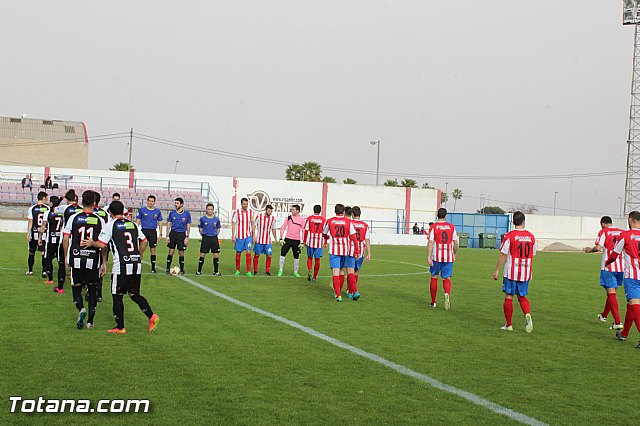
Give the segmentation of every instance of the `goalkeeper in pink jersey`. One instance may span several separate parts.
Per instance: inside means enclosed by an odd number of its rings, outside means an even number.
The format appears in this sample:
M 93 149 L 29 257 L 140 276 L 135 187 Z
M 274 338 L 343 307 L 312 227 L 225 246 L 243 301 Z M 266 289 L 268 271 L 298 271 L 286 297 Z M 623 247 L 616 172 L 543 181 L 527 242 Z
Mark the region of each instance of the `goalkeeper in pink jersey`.
M 300 277 L 299 270 L 300 245 L 302 240 L 305 223 L 305 219 L 300 214 L 300 205 L 293 205 L 290 210 L 291 214 L 286 219 L 280 230 L 280 241 L 284 240 L 281 251 L 278 276 L 282 276 L 287 253 L 292 249 L 294 260 L 294 277 Z

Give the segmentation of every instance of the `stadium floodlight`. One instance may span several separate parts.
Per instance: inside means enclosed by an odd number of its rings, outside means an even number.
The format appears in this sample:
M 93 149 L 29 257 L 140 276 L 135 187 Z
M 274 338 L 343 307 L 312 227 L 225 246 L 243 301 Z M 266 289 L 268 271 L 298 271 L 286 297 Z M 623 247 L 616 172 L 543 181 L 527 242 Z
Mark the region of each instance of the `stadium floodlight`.
M 174 174 L 176 174 L 179 161 L 180 160 L 176 160 L 175 163 L 174 170 Z
M 640 23 L 640 0 L 623 0 L 623 25 L 634 25 L 635 29 L 634 34 L 633 70 L 632 79 L 629 130 L 627 144 L 628 149 L 627 158 L 625 188 L 624 213 L 640 209 L 640 32 L 637 30 Z
M 380 185 L 379 184 L 379 178 L 380 158 L 380 140 L 376 140 L 378 141 L 371 141 L 370 144 L 372 145 L 376 145 L 377 143 L 377 159 L 376 178 L 376 186 Z

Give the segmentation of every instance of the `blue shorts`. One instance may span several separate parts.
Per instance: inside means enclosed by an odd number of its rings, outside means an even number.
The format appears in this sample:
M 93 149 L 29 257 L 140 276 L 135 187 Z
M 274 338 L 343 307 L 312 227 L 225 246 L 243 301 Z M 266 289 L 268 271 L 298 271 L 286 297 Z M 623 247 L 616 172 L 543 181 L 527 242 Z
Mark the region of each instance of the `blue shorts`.
M 502 291 L 509 295 L 515 295 L 523 297 L 528 294 L 528 289 L 529 281 L 519 281 L 511 280 L 503 277 L 503 287 Z
M 434 261 L 432 266 L 430 268 L 430 272 L 432 276 L 436 276 L 440 275 L 443 278 L 449 278 L 452 276 L 453 266 L 453 262 L 438 262 Z
M 355 270 L 357 271 L 361 270 L 364 261 L 364 257 L 359 257 L 361 258 L 356 259 L 355 264 Z
M 600 285 L 605 288 L 611 288 L 615 289 L 623 284 L 624 274 L 623 272 L 613 272 L 602 270 L 600 272 Z
M 344 267 L 346 268 L 355 269 L 356 263 L 356 258 L 352 256 L 345 256 L 345 262 Z
M 330 255 L 330 266 L 332 269 L 337 268 L 345 268 L 347 256 Z
M 624 288 L 627 301 L 631 299 L 640 298 L 640 280 L 637 280 L 628 278 L 624 278 Z
M 261 255 L 263 254 L 271 256 L 273 251 L 272 248 L 272 244 L 260 244 L 256 243 L 255 245 L 254 243 L 254 253 L 257 255 Z
M 307 256 L 311 258 L 319 258 L 323 257 L 323 249 L 321 248 L 315 248 L 307 247 Z
M 242 239 L 240 239 L 236 238 L 236 242 L 235 243 L 234 248 L 236 252 L 242 252 L 246 250 L 251 250 L 252 244 L 252 238 L 250 235 L 249 237 Z

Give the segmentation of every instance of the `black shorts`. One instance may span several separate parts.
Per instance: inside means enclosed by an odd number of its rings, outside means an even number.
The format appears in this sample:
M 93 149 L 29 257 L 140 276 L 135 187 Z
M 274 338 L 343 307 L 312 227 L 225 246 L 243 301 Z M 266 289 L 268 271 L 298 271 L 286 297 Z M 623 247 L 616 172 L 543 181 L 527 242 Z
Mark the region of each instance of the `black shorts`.
M 218 238 L 218 236 L 202 236 L 200 248 L 200 253 L 220 253 L 220 248 Z
M 61 248 L 62 244 L 59 243 L 59 237 L 56 241 L 56 243 L 51 243 L 53 242 L 47 241 L 45 244 L 45 250 L 44 254 L 45 258 L 49 259 L 53 259 L 58 258 L 60 251 L 61 253 Z
M 88 285 L 96 285 L 99 280 L 99 269 L 76 268 L 72 268 L 71 273 L 71 286 L 79 285 L 83 286 Z
M 41 244 L 39 244 L 38 237 L 38 233 L 33 233 L 32 231 L 31 237 L 32 237 L 31 241 L 28 242 L 28 250 L 30 253 L 34 253 L 37 251 L 44 252 L 45 248 L 44 242 Z
M 127 275 L 117 274 L 112 274 L 111 279 L 111 293 L 115 295 L 116 294 L 124 294 L 126 293 L 139 294 L 140 290 L 141 276 L 140 274 Z
M 290 248 L 291 250 L 292 248 L 294 258 L 298 260 L 300 253 L 300 245 L 301 241 L 299 240 L 295 240 L 287 238 L 285 238 L 284 243 L 281 249 L 281 256 L 286 256 Z
M 176 248 L 180 251 L 184 251 L 187 247 L 184 241 L 186 237 L 186 232 L 177 232 L 172 230 L 169 234 L 169 242 L 166 246 L 170 249 L 174 249 Z
M 155 248 L 157 245 L 157 230 L 155 229 L 142 229 L 142 233 L 144 234 L 147 239 L 149 248 Z

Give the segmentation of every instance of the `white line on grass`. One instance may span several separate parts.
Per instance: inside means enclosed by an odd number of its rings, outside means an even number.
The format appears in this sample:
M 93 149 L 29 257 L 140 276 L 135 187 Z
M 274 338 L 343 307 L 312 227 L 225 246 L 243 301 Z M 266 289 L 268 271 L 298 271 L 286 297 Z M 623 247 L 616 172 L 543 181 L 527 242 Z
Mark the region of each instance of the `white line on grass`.
M 296 322 L 228 296 L 187 277 L 178 275 L 178 278 L 217 297 L 290 326 L 338 347 L 392 369 L 402 374 L 424 382 L 435 388 L 462 398 L 496 413 L 527 425 L 547 425 L 538 420 L 490 401 L 477 395 L 444 383 L 440 381 L 401 365 L 333 338 Z

